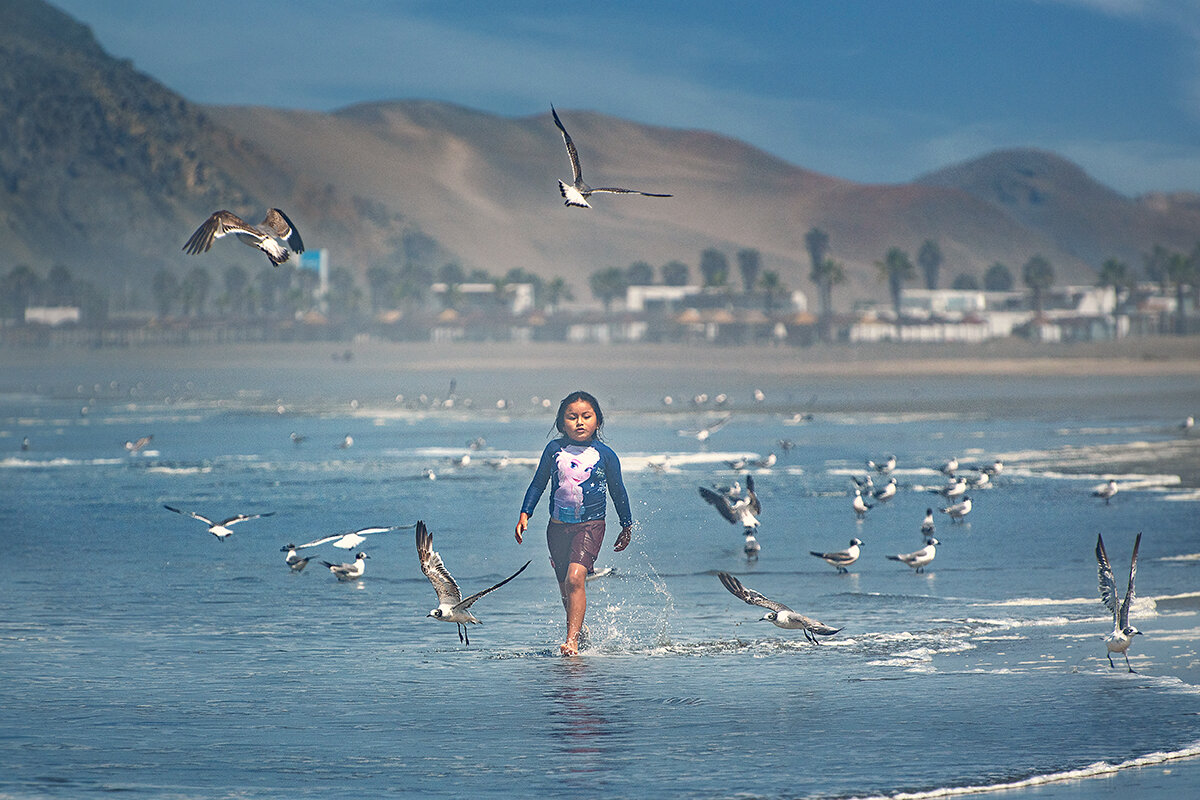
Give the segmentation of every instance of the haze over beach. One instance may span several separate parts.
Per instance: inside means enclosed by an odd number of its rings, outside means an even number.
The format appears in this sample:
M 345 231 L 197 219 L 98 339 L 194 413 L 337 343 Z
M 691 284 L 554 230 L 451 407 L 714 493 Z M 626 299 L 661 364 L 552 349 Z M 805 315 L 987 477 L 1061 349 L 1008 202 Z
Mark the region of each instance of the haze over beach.
M 420 798 L 667 797 L 921 800 L 982 795 L 1017 800 L 1200 797 L 1200 432 L 1200 353 L 1196 289 L 1200 281 L 1200 0 L 1064 0 L 482 4 L 249 0 L 223 9 L 198 0 L 0 0 L 0 554 L 0 799 Z M 586 634 L 563 651 L 565 592 L 543 538 L 552 508 L 571 510 L 564 475 L 615 506 L 587 589 Z M 560 398 L 587 390 L 571 450 L 521 540 L 528 488 L 550 463 Z M 450 582 L 480 596 L 469 639 L 428 610 L 451 607 Z M 638 190 L 594 195 L 571 189 L 575 156 L 589 184 Z M 795 614 L 818 620 L 819 640 L 785 623 Z M 1113 583 L 1128 597 L 1127 618 L 1109 608 Z M 603 406 L 602 448 L 586 439 Z M 631 545 L 613 547 L 631 511 Z

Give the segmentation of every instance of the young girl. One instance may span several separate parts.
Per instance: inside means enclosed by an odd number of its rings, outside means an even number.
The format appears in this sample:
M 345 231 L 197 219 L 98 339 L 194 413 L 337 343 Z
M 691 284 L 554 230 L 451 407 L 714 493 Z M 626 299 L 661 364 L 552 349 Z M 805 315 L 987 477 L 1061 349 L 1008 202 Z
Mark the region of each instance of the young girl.
M 577 656 L 586 607 L 585 581 L 599 553 L 604 534 L 607 494 L 611 494 L 622 529 L 613 548 L 619 553 L 628 546 L 631 536 L 632 521 L 628 497 L 622 480 L 619 460 L 614 451 L 598 439 L 604 416 L 596 399 L 586 392 L 575 391 L 561 401 L 556 420 L 556 429 L 562 435 L 548 444 L 542 454 L 537 469 L 525 495 L 515 533 L 517 542 L 521 543 L 532 514 L 549 480 L 552 486 L 547 541 L 566 613 L 568 636 L 560 648 L 563 655 Z

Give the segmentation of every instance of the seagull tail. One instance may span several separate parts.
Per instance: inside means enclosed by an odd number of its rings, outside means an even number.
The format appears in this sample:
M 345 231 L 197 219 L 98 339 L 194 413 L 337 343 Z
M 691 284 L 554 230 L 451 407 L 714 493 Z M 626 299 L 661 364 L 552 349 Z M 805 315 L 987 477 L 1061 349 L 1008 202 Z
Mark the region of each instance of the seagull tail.
M 901 561 L 902 559 L 897 555 L 886 555 L 886 558 L 890 560 L 897 561 Z

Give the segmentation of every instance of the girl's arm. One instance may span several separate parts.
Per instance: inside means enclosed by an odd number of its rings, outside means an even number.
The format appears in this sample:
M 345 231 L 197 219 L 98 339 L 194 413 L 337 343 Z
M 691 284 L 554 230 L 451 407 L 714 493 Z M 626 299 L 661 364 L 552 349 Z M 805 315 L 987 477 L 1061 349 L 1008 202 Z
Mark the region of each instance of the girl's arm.
M 551 442 L 543 451 L 536 470 L 524 497 L 518 522 L 515 531 L 515 537 L 518 543 L 522 542 L 523 534 L 528 527 L 529 518 L 537 504 L 551 476 L 553 461 L 551 454 L 552 447 L 555 443 Z

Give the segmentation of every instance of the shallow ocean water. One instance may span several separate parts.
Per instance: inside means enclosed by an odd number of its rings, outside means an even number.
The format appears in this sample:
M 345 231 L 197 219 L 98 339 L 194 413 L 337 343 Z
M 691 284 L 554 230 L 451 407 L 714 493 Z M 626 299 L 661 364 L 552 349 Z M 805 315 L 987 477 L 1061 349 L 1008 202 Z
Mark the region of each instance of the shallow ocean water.
M 0 520 L 7 567 L 0 597 L 0 796 L 316 797 L 349 790 L 363 796 L 585 796 L 809 797 L 946 796 L 968 787 L 1013 787 L 1018 796 L 1089 797 L 1123 786 L 1141 797 L 1184 797 L 1200 788 L 1200 495 L 1131 455 L 1180 447 L 1175 405 L 1138 400 L 1157 393 L 1134 381 L 1063 380 L 1053 390 L 1067 402 L 1031 402 L 1019 382 L 977 379 L 968 387 L 895 382 L 821 386 L 822 410 L 803 421 L 811 387 L 789 391 L 790 402 L 756 405 L 745 390 L 729 393 L 730 422 L 704 442 L 679 434 L 724 415 L 712 402 L 663 407 L 654 381 L 605 392 L 606 439 L 621 457 L 637 523 L 630 549 L 611 553 L 612 526 L 600 563 L 617 571 L 589 585 L 590 646 L 578 660 L 557 657 L 563 614 L 542 538 L 544 502 L 523 546 L 512 540 L 517 509 L 552 419 L 528 394 L 558 395 L 535 386 L 500 411 L 489 386 L 465 385 L 452 409 L 412 389 L 399 401 L 319 375 L 287 397 L 261 376 L 222 374 L 199 386 L 177 376 L 30 374 L 0 383 Z M 469 648 L 449 626 L 424 617 L 437 601 L 416 563 L 411 529 L 371 536 L 365 578 L 342 584 L 315 563 L 292 575 L 278 548 L 371 524 L 409 524 L 425 519 L 440 554 L 467 593 L 492 584 L 533 558 L 520 578 L 479 602 Z M 937 514 L 938 557 L 923 575 L 883 557 L 920 548 L 925 508 L 944 506 L 937 467 L 952 455 L 970 464 L 1006 463 L 994 486 L 971 493 L 976 507 L 961 526 Z M 1144 631 L 1129 654 L 1137 674 L 1109 668 L 1102 641 L 1111 624 L 1097 592 L 1095 540 L 1102 533 L 1123 592 L 1134 535 L 1143 531 L 1133 622 Z M 696 487 L 740 478 L 726 461 L 775 452 L 777 464 L 753 473 L 763 507 L 760 559 L 747 562 L 740 534 L 701 500 Z M 817 645 L 757 620 L 763 613 L 726 593 L 714 574 L 730 570 L 750 587 L 843 630 Z M 851 478 L 888 452 L 897 455 L 900 493 L 858 522 L 850 508 Z M 273 516 L 241 523 L 223 544 L 163 503 L 214 516 L 271 510 Z M 808 551 L 840 549 L 853 536 L 865 541 L 861 560 L 842 576 Z M 1013 398 L 997 409 L 939 409 L 936 396 L 955 392 Z M 1111 473 L 1123 488 L 1109 506 L 1089 494 Z M 155 439 L 139 454 L 127 454 L 123 443 L 151 433 Z M 1158 397 L 1200 395 L 1184 378 Z M 324 546 L 316 559 L 345 560 L 352 554 Z

